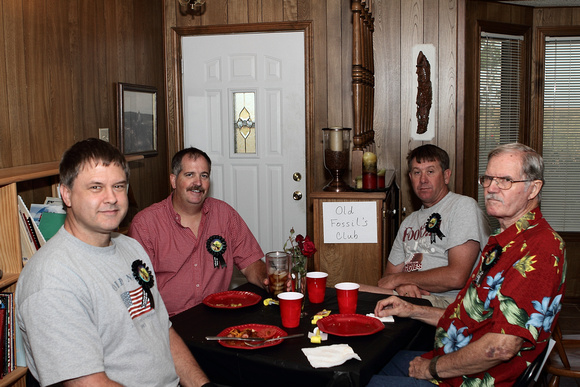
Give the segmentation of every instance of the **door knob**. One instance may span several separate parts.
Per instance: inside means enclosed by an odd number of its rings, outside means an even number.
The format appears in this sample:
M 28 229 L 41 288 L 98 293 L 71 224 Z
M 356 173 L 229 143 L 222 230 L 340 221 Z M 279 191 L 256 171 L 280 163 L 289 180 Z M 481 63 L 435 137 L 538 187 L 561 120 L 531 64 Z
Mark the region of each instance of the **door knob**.
M 299 191 L 295 191 L 293 194 L 293 199 L 297 201 L 302 199 L 302 193 Z
M 302 177 L 300 173 L 299 172 L 295 172 L 293 175 L 293 180 L 298 182 L 300 181 Z

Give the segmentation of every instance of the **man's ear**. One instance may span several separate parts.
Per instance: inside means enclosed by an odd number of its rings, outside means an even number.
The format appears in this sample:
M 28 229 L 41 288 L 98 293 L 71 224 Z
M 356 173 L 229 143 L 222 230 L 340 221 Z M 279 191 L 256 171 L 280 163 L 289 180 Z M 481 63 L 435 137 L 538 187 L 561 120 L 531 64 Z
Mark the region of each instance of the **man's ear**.
M 543 181 L 541 180 L 533 180 L 530 185 L 531 189 L 532 189 L 529 195 L 528 196 L 528 200 L 532 200 L 538 196 L 543 186 Z
M 70 188 L 60 183 L 59 187 L 60 195 L 62 199 L 64 204 L 67 208 L 71 207 L 71 202 L 70 195 L 71 197 L 71 192 Z
M 447 169 L 443 172 L 444 174 L 444 180 L 446 185 L 448 185 L 450 181 L 450 178 L 452 173 L 451 169 Z
M 176 187 L 176 182 L 177 176 L 174 174 L 170 174 L 170 182 L 172 189 L 175 189 Z

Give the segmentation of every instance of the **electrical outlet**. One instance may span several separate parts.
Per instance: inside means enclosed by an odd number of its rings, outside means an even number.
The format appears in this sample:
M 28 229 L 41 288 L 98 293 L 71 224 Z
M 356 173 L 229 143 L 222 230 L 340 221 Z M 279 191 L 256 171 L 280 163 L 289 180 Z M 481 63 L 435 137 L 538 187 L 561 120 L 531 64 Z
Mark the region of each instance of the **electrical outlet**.
M 109 142 L 110 141 L 109 134 L 109 129 L 107 128 L 99 128 L 99 139 Z

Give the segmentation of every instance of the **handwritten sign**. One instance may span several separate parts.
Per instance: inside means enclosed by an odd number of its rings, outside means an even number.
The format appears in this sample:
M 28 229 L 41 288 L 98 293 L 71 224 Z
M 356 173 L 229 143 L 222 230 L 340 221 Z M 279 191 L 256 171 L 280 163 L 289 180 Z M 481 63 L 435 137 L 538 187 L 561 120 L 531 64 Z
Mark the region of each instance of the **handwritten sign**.
M 323 202 L 323 221 L 324 243 L 377 243 L 377 223 L 376 202 Z

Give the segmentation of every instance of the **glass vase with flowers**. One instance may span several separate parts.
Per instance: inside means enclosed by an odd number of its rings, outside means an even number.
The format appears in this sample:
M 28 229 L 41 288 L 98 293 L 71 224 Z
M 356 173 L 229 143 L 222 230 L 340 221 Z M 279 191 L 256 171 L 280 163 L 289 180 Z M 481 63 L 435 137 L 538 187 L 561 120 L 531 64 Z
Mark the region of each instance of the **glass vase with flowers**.
M 290 234 L 284 245 L 284 251 L 290 254 L 292 258 L 291 268 L 292 286 L 292 290 L 304 294 L 306 289 L 306 277 L 308 262 L 308 258 L 312 258 L 315 252 L 317 251 L 313 242 L 308 235 L 305 237 L 300 234 L 295 236 L 295 231 L 292 227 Z

